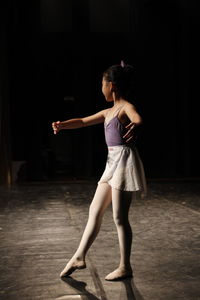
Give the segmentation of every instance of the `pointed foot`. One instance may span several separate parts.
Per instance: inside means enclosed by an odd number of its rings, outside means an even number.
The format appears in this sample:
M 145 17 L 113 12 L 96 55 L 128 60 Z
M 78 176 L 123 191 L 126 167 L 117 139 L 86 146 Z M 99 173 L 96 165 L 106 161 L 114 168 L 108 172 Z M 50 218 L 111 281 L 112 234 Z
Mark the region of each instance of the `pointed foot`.
M 80 261 L 76 260 L 72 262 L 70 261 L 63 270 L 60 274 L 61 279 L 62 277 L 66 277 L 70 275 L 75 271 L 77 270 L 84 269 L 86 268 L 86 264 L 85 261 Z

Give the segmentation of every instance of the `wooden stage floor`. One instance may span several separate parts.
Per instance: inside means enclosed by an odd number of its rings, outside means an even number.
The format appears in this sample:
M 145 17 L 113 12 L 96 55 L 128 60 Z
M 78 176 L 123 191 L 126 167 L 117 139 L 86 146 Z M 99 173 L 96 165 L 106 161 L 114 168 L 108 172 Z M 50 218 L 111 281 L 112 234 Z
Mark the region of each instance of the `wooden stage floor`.
M 149 193 L 146 199 L 135 198 L 132 203 L 130 211 L 130 220 L 133 232 L 133 242 L 131 260 L 134 273 L 133 279 L 128 279 L 118 282 L 108 282 L 103 278 L 117 267 L 119 255 L 117 232 L 112 217 L 112 206 L 107 209 L 99 235 L 89 251 L 87 258 L 87 269 L 74 272 L 72 276 L 63 280 L 59 278 L 60 272 L 77 247 L 87 220 L 89 206 L 96 188 L 96 183 L 79 182 L 75 183 L 44 183 L 15 184 L 11 189 L 0 188 L 0 234 L 1 238 L 0 251 L 0 299 L 11 300 L 33 300 L 37 299 L 50 300 L 80 299 L 119 300 L 133 299 L 140 300 L 200 300 L 200 209 L 200 182 L 149 182 L 148 187 Z

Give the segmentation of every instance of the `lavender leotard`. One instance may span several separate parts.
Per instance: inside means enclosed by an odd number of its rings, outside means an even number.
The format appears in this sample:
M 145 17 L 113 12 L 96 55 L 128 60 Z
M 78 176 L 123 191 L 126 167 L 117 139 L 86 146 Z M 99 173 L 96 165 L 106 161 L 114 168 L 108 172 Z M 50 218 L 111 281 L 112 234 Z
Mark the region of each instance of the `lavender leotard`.
M 123 137 L 123 136 L 126 132 L 125 127 L 120 121 L 119 122 L 118 115 L 117 115 L 111 119 L 108 123 L 104 122 L 104 126 L 105 138 L 107 146 L 113 146 L 124 145 L 125 143 Z

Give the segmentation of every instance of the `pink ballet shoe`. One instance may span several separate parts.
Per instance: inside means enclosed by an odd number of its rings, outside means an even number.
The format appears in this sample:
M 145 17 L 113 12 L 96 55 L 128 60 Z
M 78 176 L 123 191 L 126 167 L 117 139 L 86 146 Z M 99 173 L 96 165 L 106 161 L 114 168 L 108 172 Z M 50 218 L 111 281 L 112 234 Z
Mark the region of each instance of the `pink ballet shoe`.
M 67 265 L 64 269 L 60 274 L 60 277 L 65 277 L 70 275 L 76 270 L 85 269 L 86 267 L 86 263 L 82 261 L 80 262 L 75 262 L 70 266 L 67 268 Z
M 117 281 L 122 280 L 127 278 L 131 278 L 133 277 L 132 270 L 127 271 L 118 269 L 116 269 L 116 270 L 112 272 L 105 277 L 105 280 L 110 281 Z

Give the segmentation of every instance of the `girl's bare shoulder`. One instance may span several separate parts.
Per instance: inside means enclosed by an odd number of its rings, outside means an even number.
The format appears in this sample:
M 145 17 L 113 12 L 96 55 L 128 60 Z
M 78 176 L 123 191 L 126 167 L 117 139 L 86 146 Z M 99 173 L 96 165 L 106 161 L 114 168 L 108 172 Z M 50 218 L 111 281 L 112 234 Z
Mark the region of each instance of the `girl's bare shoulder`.
M 110 110 L 110 108 L 108 108 L 101 111 L 101 112 L 104 117 L 105 118 L 107 114 Z
M 133 104 L 127 101 L 124 101 L 124 104 L 122 109 L 119 114 L 119 119 L 120 119 L 122 123 L 126 123 L 131 119 L 129 118 L 137 113 L 136 108 Z
M 125 101 L 124 108 L 124 110 L 136 110 L 136 108 L 134 104 L 127 101 Z

